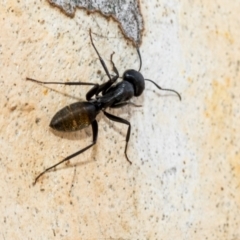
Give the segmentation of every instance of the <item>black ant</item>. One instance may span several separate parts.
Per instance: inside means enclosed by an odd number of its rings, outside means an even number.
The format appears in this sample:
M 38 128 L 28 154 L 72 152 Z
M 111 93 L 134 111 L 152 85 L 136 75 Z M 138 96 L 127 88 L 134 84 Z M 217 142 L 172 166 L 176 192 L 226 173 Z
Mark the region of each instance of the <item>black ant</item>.
M 86 85 L 93 86 L 86 94 L 86 101 L 73 103 L 63 108 L 55 114 L 50 123 L 50 127 L 58 131 L 70 132 L 80 130 L 90 125 L 92 126 L 93 138 L 93 143 L 69 156 L 68 156 L 61 161 L 41 172 L 35 179 L 34 185 L 42 175 L 66 161 L 84 152 L 93 146 L 97 142 L 98 130 L 98 124 L 96 120 L 96 117 L 101 110 L 107 118 L 116 122 L 128 125 L 128 129 L 126 135 L 125 156 L 128 162 L 132 164 L 127 155 L 127 148 L 130 136 L 131 128 L 130 122 L 117 116 L 113 115 L 105 111 L 108 108 L 118 108 L 130 104 L 129 100 L 133 97 L 138 97 L 143 93 L 145 86 L 145 81 L 148 81 L 154 84 L 159 90 L 171 91 L 175 93 L 179 98 L 181 100 L 180 94 L 174 90 L 170 89 L 163 89 L 153 81 L 149 79 L 144 79 L 143 75 L 140 73 L 142 62 L 141 55 L 139 50 L 137 47 L 137 51 L 140 61 L 140 66 L 138 71 L 131 69 L 125 71 L 121 81 L 117 83 L 116 82 L 119 77 L 118 71 L 113 61 L 113 52 L 111 55 L 111 62 L 113 66 L 113 70 L 116 75 L 115 76 L 111 76 L 105 63 L 101 57 L 93 41 L 90 28 L 89 32 L 91 43 L 97 54 L 103 68 L 109 79 L 108 81 L 102 84 L 98 84 L 86 82 L 44 82 L 32 79 L 33 78 L 25 78 L 28 80 L 43 84 L 53 84 L 76 85 Z

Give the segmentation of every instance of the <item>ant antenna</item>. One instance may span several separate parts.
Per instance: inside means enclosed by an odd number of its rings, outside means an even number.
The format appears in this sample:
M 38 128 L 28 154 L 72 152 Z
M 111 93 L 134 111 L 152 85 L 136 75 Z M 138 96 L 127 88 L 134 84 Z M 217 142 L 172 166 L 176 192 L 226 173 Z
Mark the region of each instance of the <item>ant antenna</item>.
M 161 90 L 174 92 L 179 98 L 181 102 L 181 97 L 179 93 L 176 91 L 175 90 L 162 88 L 153 81 L 149 79 L 145 79 L 145 81 L 148 81 L 154 84 L 157 88 Z M 139 58 L 140 62 L 140 66 L 138 72 L 140 72 L 142 65 L 142 60 L 139 48 L 137 46 L 137 51 Z
M 148 81 L 152 83 L 158 88 L 161 90 L 174 92 L 179 98 L 181 102 L 181 97 L 179 93 L 177 91 L 170 89 L 166 89 L 162 88 L 153 81 L 149 79 L 145 79 L 145 81 Z M 140 72 L 142 65 L 142 60 L 139 48 L 137 46 L 137 51 L 139 58 L 140 62 L 140 66 L 138 72 Z
M 142 65 L 142 60 L 139 48 L 137 46 L 137 51 L 139 58 L 140 62 L 140 66 L 138 72 L 140 72 Z
M 159 89 L 165 91 L 169 91 L 174 92 L 179 98 L 181 102 L 181 95 L 176 91 L 175 90 L 162 88 L 153 81 L 149 79 L 145 79 L 145 81 L 148 81 L 152 83 Z

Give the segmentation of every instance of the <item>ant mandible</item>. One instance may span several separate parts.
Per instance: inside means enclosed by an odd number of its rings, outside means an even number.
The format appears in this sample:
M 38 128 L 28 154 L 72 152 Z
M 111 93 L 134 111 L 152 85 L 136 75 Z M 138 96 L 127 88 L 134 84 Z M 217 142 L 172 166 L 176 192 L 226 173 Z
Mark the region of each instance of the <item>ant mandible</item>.
M 65 107 L 55 114 L 50 123 L 50 127 L 58 131 L 69 132 L 80 130 L 90 125 L 92 126 L 93 138 L 92 144 L 68 156 L 61 161 L 44 170 L 35 179 L 34 186 L 40 177 L 50 170 L 63 163 L 84 152 L 96 144 L 98 133 L 98 124 L 96 120 L 96 117 L 101 110 L 107 118 L 113 121 L 124 124 L 128 126 L 126 137 L 125 151 L 124 151 L 127 161 L 132 164 L 127 155 L 127 151 L 128 143 L 130 138 L 131 126 L 130 122 L 124 119 L 106 112 L 106 108 L 118 108 L 126 105 L 130 103 L 129 101 L 133 96 L 137 97 L 141 95 L 145 88 L 145 81 L 148 81 L 154 84 L 158 89 L 168 91 L 174 92 L 179 98 L 181 100 L 180 94 L 174 90 L 162 88 L 153 81 L 149 79 L 144 79 L 143 75 L 140 72 L 142 64 L 141 54 L 137 47 L 137 51 L 140 62 L 140 66 L 138 71 L 131 69 L 125 71 L 121 81 L 117 83 L 116 82 L 119 77 L 118 71 L 113 61 L 113 57 L 114 51 L 111 55 L 111 61 L 115 75 L 116 76 L 111 76 L 105 63 L 101 57 L 92 39 L 91 28 L 89 32 L 91 43 L 109 80 L 101 85 L 87 82 L 44 82 L 29 78 L 25 79 L 38 83 L 43 84 L 83 85 L 93 86 L 86 94 L 86 101 L 76 102 Z

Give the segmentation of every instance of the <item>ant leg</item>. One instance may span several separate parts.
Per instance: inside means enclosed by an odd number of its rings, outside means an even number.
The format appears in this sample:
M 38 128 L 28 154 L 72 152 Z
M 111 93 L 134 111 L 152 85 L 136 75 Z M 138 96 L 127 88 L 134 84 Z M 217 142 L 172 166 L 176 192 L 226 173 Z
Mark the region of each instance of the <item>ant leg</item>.
M 103 111 L 104 115 L 111 120 L 117 122 L 122 123 L 128 125 L 128 129 L 126 137 L 126 139 L 125 152 L 124 150 L 125 156 L 126 158 L 129 163 L 132 164 L 132 163 L 129 159 L 127 155 L 127 151 L 128 143 L 130 138 L 131 126 L 130 122 L 129 122 L 126 120 L 119 117 L 118 117 L 106 112 L 107 111 Z
M 103 68 L 104 68 L 105 72 L 107 75 L 110 81 L 111 81 L 111 78 L 108 70 L 106 65 L 104 61 L 101 57 L 96 47 L 93 42 L 91 31 L 91 29 L 89 29 L 89 33 L 91 42 L 92 45 L 95 50 L 95 51 L 97 54 Z
M 114 51 L 111 55 L 111 62 L 113 66 L 113 70 L 116 75 L 114 76 L 112 76 L 111 81 L 109 81 L 101 85 L 100 88 L 102 92 L 103 96 L 105 94 L 112 85 L 115 81 L 116 82 L 119 77 L 119 73 L 114 63 L 112 57 L 113 59 L 113 55 L 116 53 Z
M 27 80 L 41 84 L 54 84 L 71 85 L 78 85 L 93 86 L 87 93 L 86 95 L 86 99 L 89 101 L 99 90 L 99 84 L 92 83 L 86 82 L 45 82 L 37 80 L 30 78 L 27 77 L 26 80 Z
M 114 104 L 111 106 L 109 107 L 112 108 L 120 108 L 127 105 L 133 105 L 135 107 L 142 107 L 142 105 L 138 105 L 132 102 L 122 102 L 120 103 Z
M 111 75 L 112 76 L 111 80 L 108 81 L 98 86 L 98 88 L 95 87 L 95 86 L 88 92 L 86 96 L 87 96 L 87 100 L 88 100 L 94 95 L 98 96 L 98 94 L 102 92 L 103 96 L 107 91 L 110 87 L 111 87 L 113 83 L 115 83 L 118 78 L 119 78 L 119 74 L 117 69 L 112 59 L 113 54 L 114 56 L 114 51 L 111 55 L 111 61 L 113 66 L 113 70 L 116 74 L 115 76 Z M 88 99 L 88 95 L 92 96 Z
M 35 185 L 40 177 L 46 173 L 47 172 L 59 165 L 66 161 L 67 161 L 86 151 L 86 150 L 90 148 L 94 145 L 95 145 L 97 141 L 98 131 L 98 124 L 96 120 L 94 120 L 91 125 L 92 125 L 93 139 L 93 143 L 82 149 L 76 152 L 75 153 L 68 156 L 61 161 L 54 165 L 48 168 L 41 173 L 36 177 L 34 182 L 33 185 Z
M 129 105 L 133 105 L 135 107 L 142 107 L 142 105 L 139 105 L 132 102 L 128 102 Z
M 26 80 L 34 82 L 41 84 L 55 84 L 70 85 L 86 85 L 99 86 L 99 84 L 92 83 L 86 82 L 46 82 L 37 80 L 30 78 L 27 77 Z
M 114 51 L 111 55 L 111 62 L 113 66 L 113 70 L 116 74 L 117 77 L 119 77 L 119 73 L 113 61 L 113 56 L 115 53 Z
M 89 29 L 89 32 L 91 43 L 94 49 L 97 54 L 102 66 L 103 67 L 105 72 L 109 79 L 106 83 L 102 84 L 97 91 L 96 95 L 97 95 L 101 92 L 105 93 L 109 87 L 111 87 L 112 84 L 118 79 L 119 75 L 117 70 L 112 60 L 112 57 L 113 53 L 111 56 L 111 60 L 113 64 L 114 68 L 114 72 L 118 75 L 116 76 L 111 78 L 111 75 L 110 75 L 106 65 L 104 61 L 101 57 L 94 43 L 93 42 L 91 31 L 91 29 Z

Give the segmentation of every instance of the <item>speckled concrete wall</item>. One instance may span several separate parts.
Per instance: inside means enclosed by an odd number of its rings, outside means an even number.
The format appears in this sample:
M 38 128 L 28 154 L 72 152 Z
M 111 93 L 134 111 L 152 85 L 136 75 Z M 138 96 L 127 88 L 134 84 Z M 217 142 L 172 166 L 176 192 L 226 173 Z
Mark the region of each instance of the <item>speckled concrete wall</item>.
M 0 2 L 1 21 L 0 36 L 0 101 L 1 105 L 0 126 L 0 140 L 1 150 L 0 161 L 1 183 L 0 198 L 0 239 L 190 239 L 209 239 L 213 240 L 240 239 L 240 155 L 239 151 L 240 111 L 240 82 L 239 78 L 240 48 L 240 2 L 223 0 L 209 1 L 170 1 L 142 2 L 141 6 L 145 24 L 145 29 L 141 49 L 143 61 L 142 75 L 154 80 L 163 87 L 172 88 L 180 92 L 183 98 L 181 103 L 174 94 L 158 91 L 151 83 L 147 83 L 144 95 L 133 100 L 135 104 L 142 104 L 141 108 L 130 106 L 110 112 L 129 120 L 132 124 L 132 132 L 128 152 L 133 164 L 129 165 L 124 156 L 126 126 L 108 121 L 103 114 L 99 114 L 99 136 L 97 146 L 42 177 L 36 185 L 32 185 L 35 178 L 42 170 L 90 143 L 92 139 L 90 127 L 76 134 L 64 134 L 51 131 L 48 126 L 53 114 L 62 107 L 79 99 L 84 99 L 88 87 L 52 86 L 43 86 L 24 80 L 28 76 L 44 81 L 83 81 L 100 82 L 106 79 L 95 53 L 90 44 L 88 32 L 90 26 L 95 33 L 94 39 L 108 65 L 111 52 L 116 51 L 114 58 L 120 73 L 129 68 L 138 68 L 138 60 L 135 50 L 123 37 L 116 24 L 97 15 L 88 15 L 82 10 L 77 10 L 75 18 L 69 18 L 45 1 L 9 1 Z

